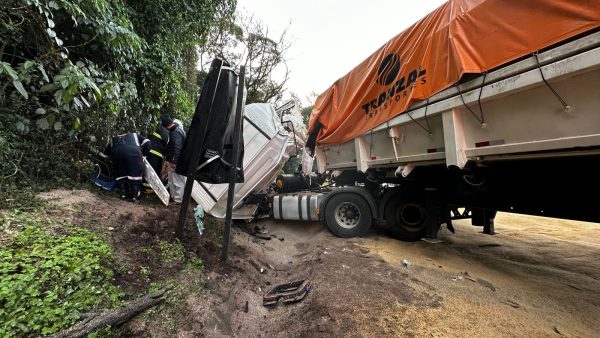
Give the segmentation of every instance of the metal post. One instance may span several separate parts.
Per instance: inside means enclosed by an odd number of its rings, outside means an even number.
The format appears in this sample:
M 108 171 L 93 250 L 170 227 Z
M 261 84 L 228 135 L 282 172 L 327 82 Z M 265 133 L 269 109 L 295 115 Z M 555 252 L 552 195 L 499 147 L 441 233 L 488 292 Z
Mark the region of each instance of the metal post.
M 186 184 L 184 189 L 184 193 L 179 213 L 179 216 L 176 228 L 175 235 L 177 238 L 182 239 L 186 216 L 187 216 L 187 211 L 195 177 L 196 168 L 197 168 L 201 157 L 200 148 L 202 150 L 203 138 L 206 133 L 207 125 L 203 125 L 203 133 L 196 133 L 198 139 L 190 140 L 194 142 L 192 150 L 194 150 L 189 164 L 186 179 Z M 212 96 L 210 107 L 208 113 L 210 114 L 212 110 L 212 105 L 217 91 L 220 78 L 220 72 L 216 80 L 215 91 Z M 219 67 L 222 67 L 222 60 L 221 63 Z
M 228 254 L 228 249 L 230 243 L 232 216 L 233 201 L 237 172 L 240 137 L 241 133 L 244 98 L 243 99 L 245 82 L 245 67 L 241 65 L 238 80 L 238 88 L 236 109 L 235 116 L 235 121 L 233 133 L 233 143 L 232 154 L 228 192 L 225 223 L 224 227 L 223 244 L 220 259 L 222 262 L 226 262 Z

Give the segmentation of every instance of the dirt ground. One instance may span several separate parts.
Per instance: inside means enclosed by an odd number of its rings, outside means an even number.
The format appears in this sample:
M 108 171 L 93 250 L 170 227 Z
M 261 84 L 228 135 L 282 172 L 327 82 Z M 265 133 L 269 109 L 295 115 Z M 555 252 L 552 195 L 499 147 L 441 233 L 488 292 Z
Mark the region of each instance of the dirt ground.
M 171 301 L 131 321 L 123 335 L 137 337 L 224 337 L 228 336 L 251 337 L 357 337 L 536 336 L 595 337 L 600 331 L 600 225 L 519 215 L 501 214 L 496 218 L 496 236 L 485 235 L 467 221 L 455 222 L 456 235 L 442 229 L 439 235 L 441 243 L 401 242 L 376 228 L 363 238 L 339 239 L 318 223 L 261 221 L 233 227 L 229 259 L 226 265 L 218 261 L 220 223 L 207 219 L 207 230 L 200 237 L 190 217 L 182 242 L 187 260 L 198 256 L 204 263 L 204 269 L 192 270 L 180 261 L 170 262 L 160 258 L 162 245 L 172 242 L 178 208 L 167 208 L 156 203 L 131 204 L 104 194 L 60 190 L 44 194 L 44 198 L 57 206 L 50 214 L 101 233 L 114 248 L 117 264 L 117 283 L 130 295 L 142 294 L 155 283 L 178 283 L 182 291 Z M 262 305 L 262 296 L 276 284 L 309 278 L 313 285 L 305 299 L 296 304 L 281 304 L 268 308 Z M 265 229 L 273 238 L 265 241 L 249 234 L 255 226 Z

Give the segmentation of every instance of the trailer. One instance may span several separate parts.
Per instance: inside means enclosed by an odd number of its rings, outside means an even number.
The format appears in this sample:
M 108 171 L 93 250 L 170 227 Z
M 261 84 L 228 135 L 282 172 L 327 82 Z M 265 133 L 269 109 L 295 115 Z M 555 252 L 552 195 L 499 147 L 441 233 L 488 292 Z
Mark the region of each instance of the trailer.
M 259 187 L 236 205 L 256 205 L 254 217 L 271 216 L 279 220 L 322 221 L 338 237 L 351 237 L 363 235 L 373 224 L 385 227 L 402 240 L 435 238 L 442 224 L 454 232 L 453 220 L 468 219 L 487 234 L 494 234 L 494 219 L 497 211 L 600 222 L 600 213 L 595 195 L 600 189 L 600 11 L 598 1 L 582 3 L 536 0 L 503 14 L 497 12 L 505 3 L 493 0 L 452 0 L 391 41 L 336 83 L 316 100 L 302 162 L 305 173 L 279 176 L 275 183 Z M 488 58 L 468 55 L 466 62 L 459 60 L 461 71 L 455 71 L 448 51 L 435 50 L 440 60 L 431 60 L 431 40 L 446 48 L 449 43 L 438 36 L 447 26 L 449 31 L 470 31 L 461 24 L 480 28 L 487 19 L 499 21 L 489 32 L 505 29 L 509 37 L 521 36 L 524 40 L 499 44 L 505 56 L 488 51 Z M 472 41 L 464 41 L 471 33 L 451 38 L 467 46 L 455 47 L 452 51 L 490 45 L 483 31 Z M 531 28 L 531 23 L 509 28 L 520 17 L 526 18 L 534 12 L 539 28 Z M 406 41 L 421 45 L 423 51 L 389 52 L 394 48 L 403 48 Z M 445 78 L 432 81 L 431 68 L 443 70 Z M 314 159 L 317 164 L 318 176 L 308 172 Z M 428 34 L 415 34 L 421 28 L 431 33 L 429 40 L 419 41 Z M 545 13 L 557 22 L 544 22 Z M 453 17 L 459 23 L 454 26 L 446 17 Z M 439 66 L 441 58 L 450 64 Z M 358 84 L 353 88 L 348 87 L 352 81 Z M 419 56 L 416 61 L 405 58 Z
M 362 235 L 372 224 L 379 223 L 387 227 L 399 238 L 409 240 L 435 236 L 441 224 L 445 224 L 453 231 L 452 220 L 470 218 L 474 226 L 483 226 L 483 233 L 494 234 L 494 215 L 499 211 L 596 222 L 600 222 L 600 212 L 595 196 L 600 187 L 600 31 L 587 35 L 459 84 L 410 107 L 406 112 L 347 142 L 340 144 L 317 145 L 315 153 L 320 172 L 332 171 L 336 188 L 315 198 L 321 202 L 316 206 L 319 216 L 336 235 L 346 237 Z

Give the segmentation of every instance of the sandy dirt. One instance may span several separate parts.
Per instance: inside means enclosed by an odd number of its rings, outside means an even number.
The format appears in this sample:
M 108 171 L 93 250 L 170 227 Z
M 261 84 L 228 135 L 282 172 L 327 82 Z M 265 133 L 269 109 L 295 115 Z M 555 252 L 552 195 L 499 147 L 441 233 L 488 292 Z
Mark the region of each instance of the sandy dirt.
M 205 272 L 192 272 L 177 264 L 168 264 L 157 259 L 159 241 L 172 241 L 177 210 L 154 204 L 132 204 L 105 195 L 79 191 L 53 191 L 43 196 L 56 205 L 54 215 L 106 234 L 121 265 L 129 268 L 117 274 L 119 285 L 130 294 L 143 293 L 152 282 L 177 281 L 186 288 L 179 303 L 160 306 L 152 316 L 140 316 L 129 324 L 126 335 L 136 337 L 228 337 L 367 337 L 528 336 L 533 337 L 550 336 L 595 337 L 600 331 L 600 225 L 517 215 L 501 214 L 496 219 L 496 236 L 485 235 L 467 221 L 455 222 L 456 234 L 440 230 L 440 243 L 400 242 L 375 229 L 363 238 L 339 239 L 317 223 L 261 221 L 233 227 L 232 244 L 227 264 L 218 263 L 219 247 L 210 229 L 201 237 L 189 222 L 182 242 L 188 257 L 199 257 L 204 261 Z M 268 308 L 262 305 L 262 296 L 276 284 L 309 278 L 314 285 L 303 301 L 293 304 L 281 304 Z M 250 234 L 255 225 L 273 235 L 271 240 L 260 239 Z M 152 272 L 150 276 L 142 274 L 136 266 L 147 266 Z M 403 267 L 404 258 L 411 264 Z

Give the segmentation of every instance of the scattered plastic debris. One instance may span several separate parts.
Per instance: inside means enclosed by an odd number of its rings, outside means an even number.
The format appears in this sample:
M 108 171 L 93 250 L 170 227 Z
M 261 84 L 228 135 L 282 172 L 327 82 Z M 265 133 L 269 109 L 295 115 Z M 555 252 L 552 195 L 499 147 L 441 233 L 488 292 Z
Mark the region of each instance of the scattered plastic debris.
M 346 265 L 345 266 L 343 263 L 342 268 L 346 269 L 349 269 L 350 267 Z
M 273 237 L 270 235 L 269 235 L 267 230 L 259 228 L 260 227 L 256 226 L 252 229 L 251 234 L 254 236 L 265 240 L 269 240 Z
M 555 326 L 554 325 L 553 329 L 556 333 L 562 336 L 563 335 L 561 331 L 560 332 L 559 327 Z
M 453 276 L 451 277 L 452 281 L 454 281 L 461 280 L 461 281 L 465 279 L 462 275 L 456 275 L 458 276 Z
M 330 254 L 328 251 L 325 251 L 323 252 L 325 255 Z
M 491 290 L 495 292 L 496 290 L 496 289 L 493 284 L 486 280 L 481 278 L 477 278 L 477 282 L 483 286 L 487 287 Z
M 202 205 L 198 204 L 194 210 L 194 216 L 199 235 L 203 235 L 204 226 L 203 222 L 204 212 Z
M 412 263 L 407 259 L 403 259 L 402 261 L 402 265 L 404 268 L 408 268 L 410 267 Z

